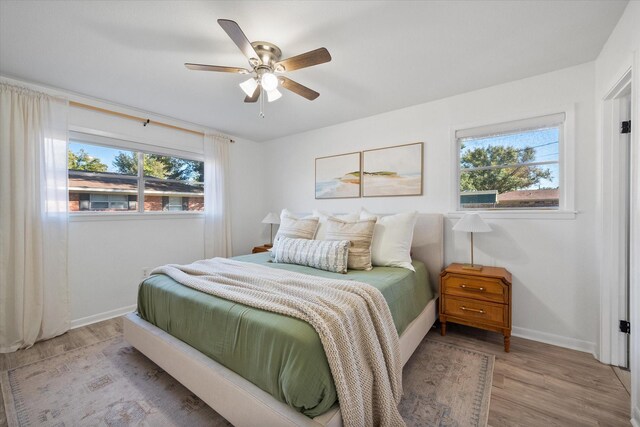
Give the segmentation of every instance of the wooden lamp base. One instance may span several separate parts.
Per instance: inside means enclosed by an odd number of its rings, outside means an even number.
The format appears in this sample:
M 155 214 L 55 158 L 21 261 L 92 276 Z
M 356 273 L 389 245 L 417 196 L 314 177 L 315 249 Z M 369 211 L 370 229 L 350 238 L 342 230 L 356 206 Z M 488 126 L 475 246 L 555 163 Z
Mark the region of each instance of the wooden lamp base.
M 473 232 L 471 232 L 471 243 L 470 247 L 471 257 L 471 263 L 469 264 L 464 264 L 461 268 L 465 270 L 480 271 L 484 268 L 482 265 L 474 264 L 474 254 L 473 247 L 474 249 L 473 236 Z

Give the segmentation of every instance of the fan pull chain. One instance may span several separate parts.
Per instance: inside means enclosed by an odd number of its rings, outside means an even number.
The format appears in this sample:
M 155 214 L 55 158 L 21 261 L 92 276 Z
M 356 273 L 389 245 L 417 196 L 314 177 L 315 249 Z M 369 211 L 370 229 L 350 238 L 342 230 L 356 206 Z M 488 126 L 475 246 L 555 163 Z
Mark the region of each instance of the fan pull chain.
M 265 117 L 265 115 L 263 111 L 264 107 L 264 100 L 265 94 L 264 90 L 261 85 L 260 104 L 260 108 L 259 117 L 264 119 Z

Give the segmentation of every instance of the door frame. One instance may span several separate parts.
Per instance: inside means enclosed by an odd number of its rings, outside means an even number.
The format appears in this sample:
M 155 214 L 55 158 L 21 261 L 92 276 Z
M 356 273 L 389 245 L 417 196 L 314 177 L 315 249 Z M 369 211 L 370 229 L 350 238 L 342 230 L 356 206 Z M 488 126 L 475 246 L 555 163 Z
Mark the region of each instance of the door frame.
M 630 144 L 630 152 L 629 205 L 630 209 L 629 228 L 629 300 L 631 328 L 629 361 L 631 372 L 631 389 L 630 422 L 635 427 L 640 427 L 640 308 L 640 241 L 640 49 L 633 53 L 632 66 L 622 74 L 621 78 L 601 100 L 602 112 L 602 130 L 599 148 L 601 172 L 599 194 L 599 229 L 601 246 L 600 305 L 600 338 L 598 359 L 604 363 L 615 364 L 620 358 L 617 324 L 620 313 L 624 312 L 618 296 L 622 286 L 619 281 L 614 282 L 611 275 L 622 274 L 613 254 L 621 246 L 620 235 L 611 233 L 614 223 L 613 205 L 619 206 L 621 192 L 611 186 L 615 177 L 614 160 L 611 151 L 606 148 L 612 147 L 612 141 L 618 138 L 618 123 L 613 123 L 614 105 L 613 100 L 620 95 L 627 85 L 631 83 L 631 112 L 632 128 Z
M 632 81 L 632 70 L 630 67 L 602 100 L 602 145 L 601 150 L 602 168 L 600 200 L 601 212 L 601 270 L 600 274 L 601 290 L 599 358 L 601 362 L 618 366 L 626 366 L 626 335 L 618 331 L 618 323 L 620 319 L 627 318 L 627 296 L 626 277 L 627 259 L 624 253 L 626 244 L 625 233 L 628 233 L 626 222 L 620 221 L 620 208 L 626 204 L 626 194 L 621 190 L 622 176 L 620 165 L 628 160 L 623 156 L 626 154 L 620 143 L 620 100 L 629 90 L 633 90 Z M 633 101 L 631 108 L 635 108 Z
M 632 109 L 631 113 L 632 121 L 631 146 L 631 162 L 632 166 L 630 184 L 630 209 L 630 269 L 629 273 L 630 281 L 630 318 L 632 325 L 630 341 L 630 363 L 632 388 L 631 393 L 631 423 L 636 427 L 640 427 L 640 308 L 640 182 L 640 132 L 638 128 L 640 124 L 640 50 L 635 50 L 633 64 L 634 73 L 632 87 Z M 636 131 L 632 130 L 635 122 Z

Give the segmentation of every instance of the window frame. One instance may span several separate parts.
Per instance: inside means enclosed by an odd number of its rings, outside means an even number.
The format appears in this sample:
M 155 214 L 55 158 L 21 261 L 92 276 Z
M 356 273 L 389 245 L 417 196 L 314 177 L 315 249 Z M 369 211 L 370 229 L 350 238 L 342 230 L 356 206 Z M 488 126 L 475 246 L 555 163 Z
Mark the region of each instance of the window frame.
M 122 135 L 76 127 L 71 126 L 68 133 L 68 142 L 76 141 L 108 148 L 127 150 L 137 153 L 139 161 L 146 154 L 151 154 L 181 158 L 181 159 L 204 162 L 204 153 L 185 150 L 178 150 L 144 142 L 134 141 Z M 145 185 L 144 172 L 143 168 L 138 168 L 138 174 L 137 209 L 126 211 L 85 211 L 69 212 L 70 222 L 82 221 L 149 219 L 153 218 L 158 219 L 180 218 L 184 219 L 195 218 L 204 218 L 205 211 L 144 211 L 144 191 Z M 203 188 L 207 185 L 205 180 Z
M 450 196 L 451 194 L 450 211 L 447 216 L 451 218 L 461 218 L 465 213 L 476 212 L 487 218 L 521 219 L 574 219 L 577 213 L 574 209 L 575 179 L 575 105 L 569 105 L 562 108 L 555 108 L 526 113 L 472 123 L 458 125 L 450 127 L 452 158 L 455 164 L 452 170 Z M 560 128 L 558 149 L 559 189 L 559 208 L 525 208 L 463 209 L 460 204 L 460 149 L 459 134 L 464 131 L 491 127 L 504 129 L 503 133 L 508 133 L 509 125 L 513 131 L 518 122 L 532 121 L 563 113 L 564 121 Z

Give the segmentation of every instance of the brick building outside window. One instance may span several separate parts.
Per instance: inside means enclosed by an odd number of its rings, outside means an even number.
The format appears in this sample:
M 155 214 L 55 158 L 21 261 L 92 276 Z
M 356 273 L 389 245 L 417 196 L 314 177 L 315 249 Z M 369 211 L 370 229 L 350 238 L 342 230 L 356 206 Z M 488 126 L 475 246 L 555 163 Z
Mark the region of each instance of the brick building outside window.
M 93 211 L 108 212 L 138 211 L 138 189 L 137 178 L 123 175 L 105 172 L 93 172 L 69 170 L 69 212 Z M 145 177 L 144 204 L 144 211 L 204 211 L 204 193 L 202 185 L 149 177 Z

